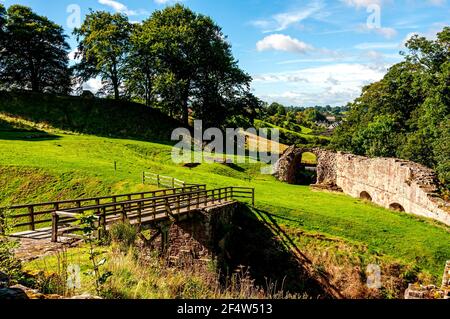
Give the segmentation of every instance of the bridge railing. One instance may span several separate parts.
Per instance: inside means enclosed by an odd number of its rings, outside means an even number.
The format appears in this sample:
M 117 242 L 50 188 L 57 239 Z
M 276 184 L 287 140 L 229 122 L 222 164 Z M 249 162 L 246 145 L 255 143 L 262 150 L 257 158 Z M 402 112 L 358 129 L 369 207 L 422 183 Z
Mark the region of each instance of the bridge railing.
M 0 207 L 0 234 L 3 233 L 3 223 L 8 222 L 13 230 L 34 230 L 46 227 L 52 222 L 52 212 L 89 206 L 106 204 L 111 203 L 117 203 L 139 199 L 152 198 L 162 196 L 171 195 L 188 191 L 205 190 L 207 185 L 191 185 L 181 187 L 152 191 L 97 197 L 74 199 L 22 205 L 15 205 L 8 207 Z
M 163 186 L 164 187 L 178 188 L 182 187 L 193 186 L 197 184 L 190 184 L 176 178 L 153 173 L 149 172 L 143 172 L 142 179 L 142 183 L 145 184 L 151 184 L 155 185 L 159 187 Z
M 139 226 L 143 224 L 149 224 L 168 219 L 172 219 L 176 220 L 179 216 L 210 205 L 226 202 L 239 198 L 240 199 L 245 198 L 251 200 L 253 206 L 255 202 L 255 191 L 251 188 L 229 187 L 215 189 L 191 191 L 163 196 L 113 203 L 83 207 L 54 212 L 52 216 L 52 241 L 56 242 L 60 233 L 67 233 L 66 237 L 70 237 L 72 233 L 80 228 L 77 226 L 78 218 L 81 214 L 91 214 L 95 216 L 97 220 L 97 225 L 100 232 L 105 232 L 109 224 L 120 221 L 129 221 Z

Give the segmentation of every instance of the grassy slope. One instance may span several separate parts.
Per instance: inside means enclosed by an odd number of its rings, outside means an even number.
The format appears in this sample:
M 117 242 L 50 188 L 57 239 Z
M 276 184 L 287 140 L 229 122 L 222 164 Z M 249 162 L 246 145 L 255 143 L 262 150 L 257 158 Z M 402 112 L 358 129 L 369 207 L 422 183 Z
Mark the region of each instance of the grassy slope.
M 301 128 L 301 132 L 298 132 L 286 129 L 267 122 L 259 120 L 255 120 L 255 123 L 256 127 L 265 127 L 276 128 L 280 130 L 280 132 L 283 132 L 296 136 L 306 139 L 308 142 L 312 141 L 317 138 L 317 139 L 324 140 L 330 140 L 330 138 L 325 136 L 313 135 L 312 133 L 313 131 L 309 128 L 304 127 L 302 126 L 298 126 Z
M 53 138 L 27 139 L 27 132 L 0 132 L 0 160 L 1 172 L 0 183 L 2 190 L 0 197 L 0 205 L 22 202 L 39 201 L 48 199 L 111 193 L 118 193 L 139 190 L 149 187 L 140 185 L 140 177 L 143 170 L 158 172 L 192 182 L 207 183 L 209 187 L 222 186 L 251 186 L 256 188 L 258 209 L 272 214 L 279 224 L 290 230 L 300 229 L 312 233 L 341 238 L 352 244 L 366 246 L 371 254 L 395 258 L 406 264 L 416 264 L 431 273 L 438 279 L 441 274 L 445 260 L 450 259 L 450 237 L 448 228 L 428 220 L 390 211 L 341 194 L 310 191 L 309 187 L 289 185 L 276 181 L 270 176 L 259 174 L 259 165 L 242 164 L 236 169 L 219 164 L 205 164 L 191 170 L 173 164 L 170 159 L 171 147 L 167 145 L 130 140 L 106 138 L 84 135 L 73 135 L 58 133 Z M 114 160 L 118 161 L 118 170 L 114 171 Z

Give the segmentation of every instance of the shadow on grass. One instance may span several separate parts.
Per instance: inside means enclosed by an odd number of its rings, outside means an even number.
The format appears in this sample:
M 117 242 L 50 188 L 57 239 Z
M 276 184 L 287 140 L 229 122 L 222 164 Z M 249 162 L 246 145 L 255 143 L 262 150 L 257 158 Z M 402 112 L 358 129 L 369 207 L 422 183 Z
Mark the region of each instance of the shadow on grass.
M 227 249 L 228 260 L 226 261 L 231 272 L 240 266 L 249 267 L 249 270 L 257 285 L 266 289 L 271 284 L 275 285 L 275 290 L 280 290 L 286 293 L 305 294 L 311 298 L 341 298 L 342 296 L 336 288 L 330 283 L 329 276 L 323 269 L 319 271 L 312 262 L 301 250 L 294 241 L 279 225 L 270 213 L 241 205 L 234 217 L 234 225 Z
M 2 130 L 0 128 L 0 140 L 23 141 L 37 142 L 42 141 L 53 140 L 57 140 L 61 138 L 59 136 L 50 134 L 46 132 L 40 131 L 30 131 L 12 130 L 8 131 Z

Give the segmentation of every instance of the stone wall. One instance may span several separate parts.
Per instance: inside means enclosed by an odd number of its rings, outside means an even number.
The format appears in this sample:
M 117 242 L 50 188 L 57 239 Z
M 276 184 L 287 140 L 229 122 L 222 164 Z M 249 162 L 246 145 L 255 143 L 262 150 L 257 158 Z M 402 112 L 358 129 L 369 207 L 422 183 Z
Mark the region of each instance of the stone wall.
M 184 220 L 172 224 L 168 226 L 168 238 L 167 254 L 172 261 L 183 263 L 193 261 L 208 262 L 212 260 L 221 260 L 224 253 L 224 249 L 233 216 L 238 206 L 238 203 L 230 203 L 199 210 Z
M 294 183 L 293 174 L 298 167 L 298 160 L 303 152 L 307 151 L 315 153 L 318 159 L 317 174 L 317 185 L 335 185 L 345 193 L 354 197 L 368 199 L 381 206 L 434 219 L 450 226 L 450 203 L 446 202 L 437 195 L 438 185 L 435 173 L 430 169 L 413 162 L 391 158 L 371 158 L 338 152 L 319 149 L 308 150 L 291 147 L 284 154 L 276 166 L 276 176 L 283 181 Z

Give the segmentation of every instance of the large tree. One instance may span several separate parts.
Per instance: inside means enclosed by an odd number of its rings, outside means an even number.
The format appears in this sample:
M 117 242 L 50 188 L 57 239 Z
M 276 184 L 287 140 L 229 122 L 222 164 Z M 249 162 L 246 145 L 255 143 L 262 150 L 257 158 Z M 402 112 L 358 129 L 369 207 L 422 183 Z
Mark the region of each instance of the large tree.
M 217 125 L 222 124 L 227 116 L 246 113 L 249 108 L 254 108 L 252 104 L 242 105 L 248 101 L 249 89 L 251 78 L 239 68 L 231 53 L 231 48 L 221 30 L 210 18 L 193 12 L 184 6 L 178 4 L 155 12 L 143 23 L 136 38 L 139 44 L 137 47 L 142 65 L 152 65 L 156 70 L 156 75 L 152 76 L 153 68 L 143 68 L 153 78 L 153 92 L 163 106 L 172 114 L 181 118 L 184 123 L 188 124 L 189 108 L 191 108 L 195 117 L 206 121 L 208 125 Z
M 0 4 L 0 86 L 5 89 L 30 89 L 37 92 L 69 93 L 71 86 L 71 74 L 68 64 L 68 54 L 69 46 L 66 41 L 66 37 L 63 32 L 63 28 L 44 17 L 36 14 L 28 7 L 13 4 L 6 12 L 4 7 Z
M 92 78 L 99 76 L 105 84 L 102 90 L 105 94 L 112 93 L 115 99 L 119 99 L 121 95 L 121 90 L 125 76 L 126 64 L 130 44 L 129 44 L 132 27 L 128 20 L 127 16 L 123 14 L 113 14 L 103 11 L 91 12 L 86 17 L 81 27 L 74 30 L 78 43 L 78 51 L 75 56 L 81 60 L 76 67 L 77 74 L 82 81 L 86 81 Z
M 145 40 L 145 28 L 140 24 L 134 24 L 130 39 L 130 52 L 128 56 L 125 74 L 125 85 L 128 96 L 137 101 L 145 103 L 146 106 L 150 106 L 155 101 L 155 97 L 153 91 L 155 84 L 157 59 L 152 50 L 151 45 Z
M 381 81 L 371 84 L 363 89 L 363 94 L 350 105 L 350 110 L 345 122 L 336 131 L 333 138 L 333 145 L 339 149 L 367 155 L 399 157 L 415 161 L 436 169 L 442 181 L 450 187 L 450 177 L 447 170 L 450 165 L 449 141 L 450 113 L 450 28 L 446 27 L 437 36 L 436 40 L 430 40 L 420 36 L 414 36 L 406 44 L 408 51 L 404 54 L 406 60 L 393 66 Z

